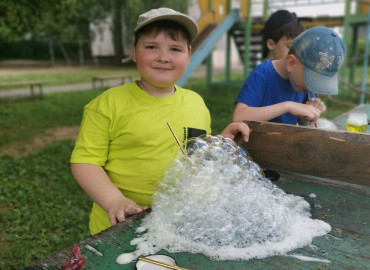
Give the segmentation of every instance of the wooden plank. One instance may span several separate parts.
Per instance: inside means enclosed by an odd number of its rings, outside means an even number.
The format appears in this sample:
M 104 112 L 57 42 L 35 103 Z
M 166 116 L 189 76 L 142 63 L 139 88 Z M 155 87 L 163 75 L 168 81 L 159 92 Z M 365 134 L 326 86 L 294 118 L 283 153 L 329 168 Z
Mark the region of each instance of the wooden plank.
M 327 130 L 266 122 L 254 121 L 246 121 L 251 130 L 250 139 L 248 143 L 243 142 L 242 138 L 238 137 L 236 141 L 240 146 L 246 149 L 253 159 L 262 167 L 268 169 L 277 169 L 289 171 L 342 181 L 366 186 L 370 186 L 370 134 L 356 133 L 334 130 Z
M 100 88 L 103 88 L 104 86 L 104 81 L 108 80 L 119 79 L 120 79 L 122 84 L 133 81 L 133 79 L 131 75 L 107 75 L 103 76 L 96 76 L 92 78 L 92 83 L 93 89 L 96 89 L 96 82 L 99 81 L 100 81 Z
M 312 243 L 313 245 L 291 251 L 287 254 L 297 254 L 331 261 L 331 263 L 303 261 L 289 256 L 274 256 L 261 259 L 234 261 L 214 261 L 201 254 L 190 254 L 185 252 L 177 253 L 169 253 L 162 250 L 157 253 L 172 256 L 176 261 L 178 266 L 191 270 L 217 270 L 226 269 L 230 270 L 259 269 L 303 269 L 307 270 L 328 269 L 370 269 L 370 225 L 370 196 L 361 192 L 354 190 L 349 191 L 303 181 L 296 175 L 288 173 L 283 173 L 279 180 L 274 182 L 277 186 L 286 192 L 304 197 L 311 206 L 312 218 L 324 220 L 332 226 L 332 230 L 326 235 L 314 238 Z M 78 244 L 85 259 L 85 265 L 87 269 L 109 269 L 134 270 L 136 261 L 125 265 L 118 265 L 115 261 L 118 255 L 136 250 L 135 246 L 130 245 L 130 241 L 139 235 L 134 231 L 141 225 L 141 220 L 150 210 L 135 216 L 129 217 L 126 221 L 118 224 L 96 235 L 92 236 Z M 59 269 L 63 261 L 70 259 L 72 255 L 72 246 L 68 248 L 34 264 L 26 269 Z M 101 257 L 84 248 L 87 243 L 103 253 Z M 309 196 L 313 193 L 317 196 Z

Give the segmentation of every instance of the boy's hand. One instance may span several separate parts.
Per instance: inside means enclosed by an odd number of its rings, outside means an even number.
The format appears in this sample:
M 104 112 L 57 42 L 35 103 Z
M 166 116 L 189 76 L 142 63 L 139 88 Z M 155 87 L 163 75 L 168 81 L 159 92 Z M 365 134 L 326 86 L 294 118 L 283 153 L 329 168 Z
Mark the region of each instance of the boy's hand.
M 235 122 L 230 124 L 221 132 L 221 134 L 222 136 L 227 138 L 234 139 L 235 137 L 239 132 L 242 133 L 243 138 L 245 142 L 248 142 L 249 138 L 250 131 L 248 126 L 246 123 L 242 122 Z
M 312 99 L 305 104 L 311 105 L 316 108 L 320 110 L 321 114 L 322 113 L 326 110 L 326 106 L 325 105 L 320 99 L 316 98 Z
M 288 104 L 289 107 L 288 112 L 294 115 L 302 116 L 306 118 L 311 123 L 315 123 L 318 119 L 319 118 L 321 113 L 320 109 L 308 104 L 303 104 L 289 101 Z
M 133 215 L 138 214 L 147 209 L 149 207 L 141 206 L 137 205 L 134 201 L 124 198 L 124 199 L 117 202 L 112 205 L 111 204 L 111 208 L 108 212 L 109 218 L 111 225 L 114 225 L 125 220 L 126 217 Z

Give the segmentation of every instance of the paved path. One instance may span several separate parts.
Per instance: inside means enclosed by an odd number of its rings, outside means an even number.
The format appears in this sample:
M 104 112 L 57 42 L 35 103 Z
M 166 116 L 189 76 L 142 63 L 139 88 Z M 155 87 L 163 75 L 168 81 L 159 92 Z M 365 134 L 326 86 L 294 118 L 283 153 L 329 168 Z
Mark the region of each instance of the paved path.
M 64 85 L 54 86 L 43 86 L 43 93 L 45 94 L 49 93 L 62 92 L 77 91 L 92 90 L 93 88 L 92 83 L 83 83 L 79 84 Z M 0 100 L 9 99 L 16 99 L 22 97 L 26 97 L 31 95 L 30 87 L 26 87 L 21 89 L 5 90 L 0 90 Z M 104 90 L 114 86 L 121 84 L 121 80 L 104 80 Z M 201 65 L 192 76 L 195 77 L 205 76 L 206 71 L 205 70 L 205 66 Z M 243 66 L 236 66 L 232 68 L 237 71 L 242 72 Z M 36 86 L 33 92 L 38 96 L 39 90 Z M 216 73 L 222 73 L 224 69 L 218 69 L 213 72 Z
M 92 83 L 82 83 L 80 84 L 63 85 L 55 86 L 43 86 L 43 94 L 50 93 L 63 92 L 76 91 L 93 90 Z M 30 96 L 31 94 L 30 88 L 21 88 L 23 89 L 18 89 L 3 91 L 0 90 L 0 99 L 14 99 L 22 97 Z M 104 84 L 104 88 L 107 89 L 114 86 L 121 84 L 121 80 L 109 80 L 111 81 L 106 81 Z M 40 90 L 36 87 L 35 86 L 34 93 L 38 95 L 39 91 Z

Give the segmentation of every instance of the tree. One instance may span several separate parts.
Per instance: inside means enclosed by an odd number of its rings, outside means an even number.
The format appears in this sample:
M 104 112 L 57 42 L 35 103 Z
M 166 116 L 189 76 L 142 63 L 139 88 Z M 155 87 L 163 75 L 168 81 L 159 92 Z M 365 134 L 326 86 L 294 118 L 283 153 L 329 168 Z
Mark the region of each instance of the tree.
M 0 38 L 3 40 L 16 40 L 22 38 L 27 33 L 31 33 L 36 37 L 38 34 L 62 36 L 67 39 L 74 39 L 80 35 L 89 33 L 89 26 L 90 22 L 95 22 L 105 18 L 111 9 L 110 1 L 98 0 L 0 0 Z
M 97 23 L 111 16 L 113 20 L 112 32 L 116 58 L 121 60 L 123 56 L 129 54 L 133 39 L 133 32 L 138 16 L 142 13 L 154 8 L 165 7 L 169 7 L 186 13 L 188 6 L 187 0 L 92 0 L 0 0 L 0 41 L 15 41 L 23 39 L 26 34 L 31 34 L 30 36 L 34 38 L 43 38 L 51 42 L 57 43 L 63 52 L 63 42 L 67 41 L 72 42 L 76 42 L 82 39 L 90 41 L 92 34 L 89 27 L 91 23 Z
M 42 15 L 44 9 L 50 1 L 46 0 L 2 0 L 0 3 L 0 40 L 5 40 L 9 41 L 18 39 L 22 35 L 32 30 L 35 24 L 41 19 Z

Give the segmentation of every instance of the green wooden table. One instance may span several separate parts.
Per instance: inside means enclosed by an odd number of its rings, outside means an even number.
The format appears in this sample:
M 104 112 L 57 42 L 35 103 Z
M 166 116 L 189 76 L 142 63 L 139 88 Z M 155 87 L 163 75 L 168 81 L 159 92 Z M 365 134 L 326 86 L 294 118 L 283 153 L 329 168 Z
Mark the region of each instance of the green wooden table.
M 364 133 L 370 133 L 370 110 L 370 104 L 362 104 L 352 109 L 336 118 L 333 121 L 340 131 L 341 130 L 346 130 L 345 123 L 346 125 L 346 121 L 350 113 L 355 112 L 362 112 L 367 114 L 368 118 L 368 122 L 369 124 L 367 130 L 364 131 Z
M 246 261 L 213 261 L 201 254 L 176 253 L 172 254 L 162 251 L 158 253 L 172 256 L 176 261 L 178 266 L 188 269 L 207 270 L 235 269 L 239 270 L 262 269 L 370 269 L 370 187 L 339 183 L 334 181 L 328 182 L 321 179 L 292 173 L 281 172 L 280 180 L 273 182 L 286 192 L 304 197 L 311 205 L 312 214 L 313 218 L 323 220 L 332 226 L 332 230 L 327 235 L 314 238 L 312 242 L 313 246 L 301 248 L 288 253 L 323 259 L 332 261 L 329 263 L 306 261 L 287 256 L 276 256 L 263 259 L 254 259 Z M 134 270 L 136 261 L 126 265 L 118 265 L 115 261 L 119 254 L 135 251 L 136 247 L 129 244 L 132 239 L 136 237 L 135 230 L 140 224 L 142 219 L 148 212 L 131 217 L 125 221 L 85 240 L 77 244 L 85 258 L 85 266 L 89 269 L 111 269 Z M 28 268 L 29 269 L 60 269 L 62 262 L 72 258 L 72 246 Z M 97 250 L 103 253 L 101 257 L 86 249 L 85 244 L 91 245 Z M 315 197 L 308 196 L 313 193 L 317 196 Z

